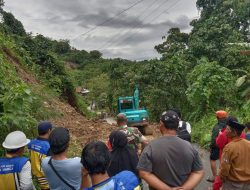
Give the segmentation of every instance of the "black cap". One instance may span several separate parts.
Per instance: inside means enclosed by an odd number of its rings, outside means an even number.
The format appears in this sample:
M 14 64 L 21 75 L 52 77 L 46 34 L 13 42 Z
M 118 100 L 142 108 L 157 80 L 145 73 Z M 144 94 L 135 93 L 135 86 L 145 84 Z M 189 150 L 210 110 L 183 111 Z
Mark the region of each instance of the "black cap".
M 38 125 L 38 133 L 40 134 L 47 133 L 49 130 L 50 129 L 54 128 L 53 127 L 51 123 L 47 121 L 42 121 L 44 122 L 40 122 Z
M 56 127 L 51 133 L 49 137 L 49 142 L 51 147 L 59 147 L 67 144 L 70 140 L 70 135 L 68 129 L 61 127 Z
M 166 111 L 162 113 L 160 121 L 161 120 L 164 124 L 165 126 L 169 123 L 177 123 L 179 122 L 179 118 L 177 113 L 175 111 L 169 110 L 170 111 Z
M 239 131 L 243 131 L 245 129 L 245 125 L 243 125 L 237 122 L 237 121 L 230 120 L 229 119 L 228 124 L 230 127 L 235 129 Z

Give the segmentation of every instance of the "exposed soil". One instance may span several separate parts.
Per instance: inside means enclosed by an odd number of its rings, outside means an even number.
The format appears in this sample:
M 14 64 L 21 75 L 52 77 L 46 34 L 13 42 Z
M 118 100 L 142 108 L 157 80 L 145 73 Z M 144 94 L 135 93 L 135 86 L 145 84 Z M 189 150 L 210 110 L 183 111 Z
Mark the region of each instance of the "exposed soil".
M 13 66 L 14 64 L 17 73 L 21 80 L 25 82 L 25 83 L 32 84 L 38 84 L 38 82 L 34 75 L 30 74 L 28 71 L 24 70 L 22 66 L 19 64 L 21 64 L 19 59 L 13 55 L 13 54 L 9 49 L 5 48 L 3 48 L 4 54 L 5 52 L 6 57 Z
M 106 121 L 99 119 L 93 119 L 91 120 L 87 119 L 79 113 L 72 107 L 68 104 L 61 101 L 53 101 L 51 107 L 52 105 L 55 110 L 57 110 L 62 113 L 62 117 L 58 118 L 52 120 L 52 123 L 57 126 L 62 126 L 68 128 L 70 131 L 77 139 L 81 144 L 84 144 L 92 140 L 103 140 L 103 141 L 107 140 L 108 136 L 112 130 L 113 130 L 117 127 L 115 125 L 111 125 L 106 122 Z

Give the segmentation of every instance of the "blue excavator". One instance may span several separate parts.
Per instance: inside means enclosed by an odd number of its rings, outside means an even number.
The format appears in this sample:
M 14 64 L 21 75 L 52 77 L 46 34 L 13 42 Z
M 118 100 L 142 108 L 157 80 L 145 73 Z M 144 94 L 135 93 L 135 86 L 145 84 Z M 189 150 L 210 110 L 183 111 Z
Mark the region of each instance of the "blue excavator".
M 147 135 L 151 135 L 153 134 L 153 130 L 150 128 L 149 123 L 149 116 L 147 110 L 139 107 L 139 90 L 137 85 L 136 87 L 133 96 L 129 96 L 119 97 L 118 100 L 118 105 L 117 105 L 119 114 L 120 113 L 124 113 L 126 116 L 128 120 L 128 126 L 136 127 L 140 130 L 142 134 Z

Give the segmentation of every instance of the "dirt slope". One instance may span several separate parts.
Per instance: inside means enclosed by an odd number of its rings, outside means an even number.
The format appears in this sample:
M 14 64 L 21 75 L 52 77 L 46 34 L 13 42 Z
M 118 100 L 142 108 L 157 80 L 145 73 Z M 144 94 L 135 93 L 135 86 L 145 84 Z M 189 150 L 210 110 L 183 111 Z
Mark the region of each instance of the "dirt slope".
M 52 103 L 53 108 L 57 110 L 63 114 L 63 116 L 52 120 L 52 123 L 57 126 L 62 126 L 67 127 L 70 131 L 77 139 L 77 140 L 83 144 L 91 140 L 97 139 L 106 141 L 110 132 L 116 128 L 116 126 L 108 124 L 106 121 L 102 120 L 89 120 L 80 114 L 72 107 L 68 104 L 57 100 Z
M 80 114 L 71 106 L 67 103 L 57 98 L 52 100 L 51 100 L 49 104 L 46 104 L 47 107 L 50 107 L 62 116 L 57 118 L 50 121 L 56 126 L 62 126 L 68 128 L 74 139 L 75 139 L 82 144 L 84 144 L 90 140 L 97 139 L 106 141 L 110 132 L 116 128 L 114 125 L 109 124 L 103 120 L 89 120 Z M 12 53 L 9 49 L 5 48 L 4 51 L 6 57 L 11 64 L 15 67 L 17 74 L 20 78 L 22 80 L 26 83 L 34 85 L 41 85 L 34 75 L 26 69 L 22 67 L 19 60 Z

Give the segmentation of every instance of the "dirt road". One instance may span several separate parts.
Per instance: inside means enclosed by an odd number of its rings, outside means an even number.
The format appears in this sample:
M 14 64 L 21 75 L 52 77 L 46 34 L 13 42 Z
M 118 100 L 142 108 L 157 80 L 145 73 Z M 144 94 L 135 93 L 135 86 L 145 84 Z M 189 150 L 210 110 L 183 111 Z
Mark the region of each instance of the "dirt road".
M 205 175 L 201 182 L 195 189 L 196 190 L 207 190 L 209 186 L 210 188 L 212 185 L 212 183 L 206 181 L 206 178 L 210 175 L 211 175 L 210 163 L 209 158 L 209 152 L 206 150 L 201 148 L 196 144 L 193 145 L 198 149 L 198 150 L 200 154 L 202 160 L 205 173 Z

